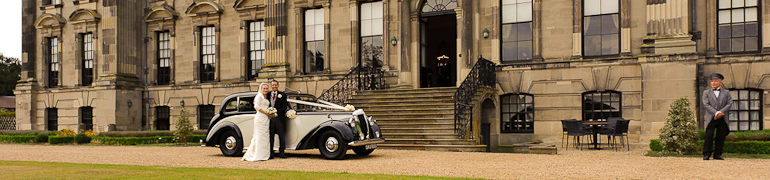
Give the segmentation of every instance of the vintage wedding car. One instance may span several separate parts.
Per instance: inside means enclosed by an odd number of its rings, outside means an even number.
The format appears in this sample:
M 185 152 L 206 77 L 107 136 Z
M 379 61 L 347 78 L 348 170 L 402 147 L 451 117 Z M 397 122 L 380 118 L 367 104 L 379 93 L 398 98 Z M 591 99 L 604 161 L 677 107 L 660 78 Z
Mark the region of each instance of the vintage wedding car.
M 352 149 L 357 155 L 367 155 L 373 152 L 379 143 L 384 142 L 380 129 L 375 120 L 371 116 L 367 116 L 362 109 L 355 110 L 351 105 L 346 107 L 320 100 L 316 104 L 314 96 L 307 94 L 301 94 L 293 93 L 287 99 L 292 108 L 296 113 L 296 117 L 288 119 L 286 123 L 286 150 L 298 150 L 318 148 L 322 156 L 328 159 L 343 159 L 348 149 Z M 209 130 L 207 134 L 205 146 L 214 147 L 218 146 L 223 154 L 227 156 L 239 156 L 243 154 L 244 147 L 248 148 L 253 135 L 253 119 L 257 112 L 252 105 L 257 92 L 244 92 L 230 95 L 223 100 L 221 110 L 211 119 Z M 278 149 L 278 138 L 276 137 L 275 150 Z

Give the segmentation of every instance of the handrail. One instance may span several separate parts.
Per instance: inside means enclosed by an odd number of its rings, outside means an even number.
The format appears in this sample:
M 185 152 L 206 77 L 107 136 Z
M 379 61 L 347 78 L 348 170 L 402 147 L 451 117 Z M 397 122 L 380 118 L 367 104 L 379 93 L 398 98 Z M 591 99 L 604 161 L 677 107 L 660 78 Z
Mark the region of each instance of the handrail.
M 455 132 L 458 134 L 459 138 L 465 138 L 466 132 L 473 132 L 471 127 L 473 114 L 472 110 L 473 106 L 471 101 L 480 87 L 488 87 L 495 88 L 496 77 L 495 74 L 495 63 L 480 57 L 466 78 L 458 88 L 454 95 L 455 107 L 455 114 L 454 118 Z
M 354 95 L 356 91 L 363 90 L 371 90 L 384 89 L 385 86 L 384 81 L 384 71 L 373 67 L 362 67 L 360 65 L 354 68 L 334 85 L 321 94 L 318 99 L 338 104 L 347 104 L 349 99 Z

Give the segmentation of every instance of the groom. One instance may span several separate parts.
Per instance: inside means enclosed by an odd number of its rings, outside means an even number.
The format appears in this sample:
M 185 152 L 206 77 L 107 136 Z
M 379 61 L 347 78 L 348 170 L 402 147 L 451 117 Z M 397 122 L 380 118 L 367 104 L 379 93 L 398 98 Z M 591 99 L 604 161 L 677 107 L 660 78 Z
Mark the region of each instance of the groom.
M 271 80 L 271 85 L 272 91 L 268 93 L 267 97 L 270 102 L 270 107 L 274 107 L 278 112 L 274 115 L 270 115 L 270 124 L 269 128 L 270 130 L 269 135 L 271 159 L 273 157 L 274 139 L 275 135 L 277 134 L 279 138 L 279 158 L 286 158 L 284 153 L 286 141 L 285 140 L 285 124 L 287 119 L 286 114 L 288 110 L 287 105 L 287 97 L 285 93 L 278 91 L 279 87 L 279 82 L 275 80 Z

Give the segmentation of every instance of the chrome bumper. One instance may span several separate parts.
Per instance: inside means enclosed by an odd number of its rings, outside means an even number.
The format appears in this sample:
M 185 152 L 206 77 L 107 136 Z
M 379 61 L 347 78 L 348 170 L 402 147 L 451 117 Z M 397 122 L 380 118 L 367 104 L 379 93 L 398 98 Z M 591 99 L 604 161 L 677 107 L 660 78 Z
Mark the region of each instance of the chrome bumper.
M 353 141 L 348 143 L 349 146 L 362 146 L 370 144 L 374 144 L 381 143 L 385 142 L 385 140 L 381 138 L 377 138 L 375 139 L 363 140 L 357 141 Z

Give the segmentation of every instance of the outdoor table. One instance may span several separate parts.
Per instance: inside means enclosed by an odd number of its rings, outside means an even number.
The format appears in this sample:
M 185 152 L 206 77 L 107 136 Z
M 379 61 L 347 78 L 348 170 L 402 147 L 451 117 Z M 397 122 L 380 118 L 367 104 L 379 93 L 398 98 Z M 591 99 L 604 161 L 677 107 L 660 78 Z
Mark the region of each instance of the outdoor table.
M 593 126 L 592 127 L 593 139 L 593 143 L 594 147 L 592 148 L 588 148 L 591 149 L 598 150 L 602 148 L 598 148 L 598 131 L 599 125 L 606 125 L 610 124 L 609 122 L 601 121 L 583 121 L 582 124 L 589 125 Z

